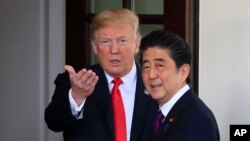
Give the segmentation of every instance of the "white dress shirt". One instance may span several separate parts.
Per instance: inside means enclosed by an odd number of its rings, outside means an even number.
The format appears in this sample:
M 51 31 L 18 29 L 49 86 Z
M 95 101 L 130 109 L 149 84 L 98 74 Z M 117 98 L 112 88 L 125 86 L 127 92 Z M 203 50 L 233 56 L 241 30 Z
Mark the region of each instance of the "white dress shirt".
M 136 67 L 135 62 L 130 72 L 121 78 L 121 79 L 123 83 L 121 84 L 120 84 L 119 88 L 122 97 L 125 110 L 126 122 L 127 137 L 127 141 L 131 140 L 130 139 L 130 136 L 132 120 L 134 107 L 135 95 L 137 78 Z M 79 106 L 76 103 L 73 98 L 71 93 L 71 89 L 70 88 L 69 95 L 69 99 L 72 112 L 72 114 L 76 116 L 81 110 L 84 105 L 85 101 Z M 114 84 L 112 82 L 113 78 L 105 72 L 105 75 L 107 79 L 110 93 L 110 95 Z M 82 112 L 81 115 L 77 118 L 82 118 Z
M 177 92 L 171 99 L 160 107 L 160 109 L 165 117 L 167 116 L 169 112 L 177 101 L 190 89 L 189 85 L 188 84 L 186 85 Z

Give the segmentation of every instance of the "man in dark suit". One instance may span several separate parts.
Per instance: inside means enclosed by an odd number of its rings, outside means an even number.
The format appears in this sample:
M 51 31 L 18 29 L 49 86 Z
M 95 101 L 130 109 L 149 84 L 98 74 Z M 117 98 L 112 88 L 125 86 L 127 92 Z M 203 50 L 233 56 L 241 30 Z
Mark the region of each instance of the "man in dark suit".
M 140 54 L 142 66 L 142 75 L 144 84 L 146 89 L 152 98 L 158 101 L 160 109 L 153 125 L 153 133 L 152 140 L 155 141 L 218 141 L 220 140 L 218 127 L 217 126 L 216 120 L 212 112 L 202 101 L 189 86 L 188 83 L 190 82 L 189 77 L 191 57 L 191 54 L 188 46 L 182 38 L 172 33 L 161 30 L 157 30 L 151 32 L 142 39 L 140 49 Z
M 141 38 L 138 28 L 139 24 L 138 17 L 132 12 L 126 9 L 112 9 L 105 10 L 97 14 L 92 20 L 92 33 L 91 42 L 94 52 L 97 56 L 100 64 L 91 66 L 87 69 L 83 69 L 76 73 L 73 67 L 66 65 L 65 68 L 67 72 L 58 75 L 55 81 L 56 87 L 52 100 L 45 111 L 45 121 L 50 129 L 57 132 L 63 131 L 64 139 L 66 141 L 146 141 L 150 139 L 151 126 L 154 118 L 150 113 L 158 110 L 158 104 L 146 94 L 144 88 L 141 76 L 141 71 L 135 62 L 134 56 L 138 52 Z M 116 106 L 112 103 L 113 99 L 113 92 L 119 94 L 117 99 L 122 99 L 121 105 L 122 110 L 116 110 Z M 121 80 L 121 84 L 118 86 L 112 81 L 117 79 Z M 117 115 L 126 119 L 124 120 L 116 119 Z M 114 111 L 122 112 L 122 114 L 115 114 Z M 114 86 L 117 90 L 112 90 Z M 118 131 L 119 128 L 123 131 Z M 120 128 L 122 123 L 122 128 Z

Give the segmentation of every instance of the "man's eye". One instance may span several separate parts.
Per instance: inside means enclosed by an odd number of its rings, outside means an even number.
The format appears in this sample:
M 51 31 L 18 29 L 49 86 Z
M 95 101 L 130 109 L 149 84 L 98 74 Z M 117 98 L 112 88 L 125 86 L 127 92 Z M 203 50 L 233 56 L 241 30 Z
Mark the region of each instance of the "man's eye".
M 156 65 L 157 68 L 163 68 L 165 66 L 158 64 L 160 65 Z
M 123 39 L 119 41 L 123 42 L 126 42 L 128 40 Z
M 109 45 L 110 41 L 108 40 L 101 40 L 100 43 L 102 45 Z
M 125 39 L 119 39 L 118 42 L 118 44 L 123 45 L 128 41 Z
M 107 40 L 104 40 L 100 42 L 104 44 L 107 43 L 109 42 Z
M 142 66 L 143 71 L 144 70 L 149 68 L 149 66 Z

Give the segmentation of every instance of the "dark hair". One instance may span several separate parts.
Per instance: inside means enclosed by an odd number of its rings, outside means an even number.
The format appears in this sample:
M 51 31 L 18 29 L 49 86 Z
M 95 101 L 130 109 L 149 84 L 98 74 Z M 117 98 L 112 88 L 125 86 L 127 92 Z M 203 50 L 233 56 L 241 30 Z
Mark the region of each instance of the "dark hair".
M 142 38 L 140 48 L 140 62 L 142 65 L 143 53 L 149 48 L 159 47 L 158 48 L 169 50 L 170 56 L 174 61 L 176 65 L 177 69 L 178 69 L 184 64 L 191 64 L 191 55 L 189 47 L 185 41 L 179 36 L 170 32 L 162 30 L 156 30 L 151 32 L 144 37 Z M 188 75 L 187 82 L 188 83 L 190 83 L 190 79 Z

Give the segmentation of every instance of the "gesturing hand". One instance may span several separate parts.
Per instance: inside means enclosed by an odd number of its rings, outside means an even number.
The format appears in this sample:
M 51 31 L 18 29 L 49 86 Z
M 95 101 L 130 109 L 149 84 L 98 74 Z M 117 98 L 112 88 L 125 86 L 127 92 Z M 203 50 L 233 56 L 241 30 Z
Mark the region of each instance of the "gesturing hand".
M 71 85 L 72 95 L 77 104 L 79 105 L 85 100 L 87 96 L 91 95 L 99 78 L 92 70 L 83 69 L 76 73 L 73 67 L 69 65 L 65 65 L 64 67 L 67 72 L 69 73 L 69 77 Z

